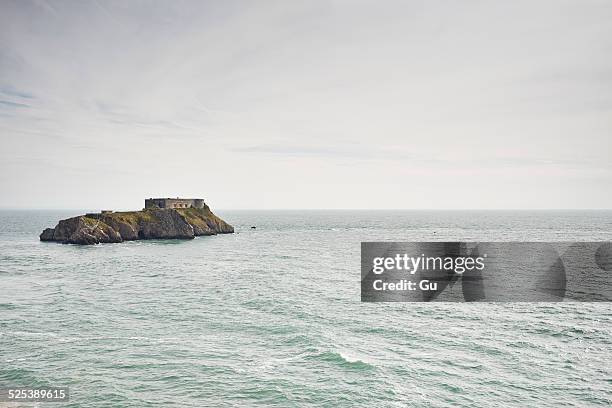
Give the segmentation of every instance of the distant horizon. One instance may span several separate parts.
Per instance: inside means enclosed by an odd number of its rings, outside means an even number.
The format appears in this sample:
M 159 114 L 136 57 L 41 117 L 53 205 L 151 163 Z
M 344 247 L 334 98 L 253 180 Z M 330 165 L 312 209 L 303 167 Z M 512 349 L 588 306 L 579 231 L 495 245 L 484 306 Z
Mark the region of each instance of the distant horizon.
M 433 211 L 431 212 L 440 211 L 481 211 L 485 212 L 488 211 L 612 211 L 612 208 L 217 208 L 210 207 L 214 212 L 231 211 Z M 78 208 L 41 208 L 33 207 L 27 208 L 5 207 L 0 207 L 0 211 L 92 211 L 97 212 L 103 210 L 107 210 L 107 208 L 90 208 L 86 207 Z M 125 208 L 117 209 L 108 208 L 108 210 L 116 212 L 138 211 L 143 209 L 142 207 L 129 209 Z

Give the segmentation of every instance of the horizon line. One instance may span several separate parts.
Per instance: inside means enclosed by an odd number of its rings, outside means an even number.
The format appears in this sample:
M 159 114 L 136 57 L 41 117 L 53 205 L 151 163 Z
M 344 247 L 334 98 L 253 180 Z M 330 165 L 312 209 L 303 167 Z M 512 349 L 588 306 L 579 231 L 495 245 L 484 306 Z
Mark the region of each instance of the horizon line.
M 213 211 L 612 211 L 612 208 L 586 208 L 581 208 L 217 208 Z M 101 210 L 83 207 L 79 208 L 52 208 L 30 207 L 23 208 L 13 207 L 0 207 L 0 211 L 99 211 Z M 142 211 L 143 207 L 139 209 L 125 209 L 111 210 L 117 212 Z

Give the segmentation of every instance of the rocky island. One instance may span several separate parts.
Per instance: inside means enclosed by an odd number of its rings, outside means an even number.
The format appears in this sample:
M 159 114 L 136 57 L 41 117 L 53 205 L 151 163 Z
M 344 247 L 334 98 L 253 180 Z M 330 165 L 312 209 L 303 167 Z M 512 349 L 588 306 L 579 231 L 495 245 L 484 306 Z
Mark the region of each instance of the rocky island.
M 233 227 L 214 214 L 202 199 L 160 198 L 162 199 L 146 199 L 144 210 L 123 212 L 103 211 L 99 213 L 91 213 L 66 219 L 59 222 L 55 228 L 47 228 L 40 235 L 40 241 L 54 241 L 64 243 L 87 245 L 102 243 L 116 243 L 125 241 L 145 239 L 192 239 L 197 236 L 222 234 L 235 232 Z

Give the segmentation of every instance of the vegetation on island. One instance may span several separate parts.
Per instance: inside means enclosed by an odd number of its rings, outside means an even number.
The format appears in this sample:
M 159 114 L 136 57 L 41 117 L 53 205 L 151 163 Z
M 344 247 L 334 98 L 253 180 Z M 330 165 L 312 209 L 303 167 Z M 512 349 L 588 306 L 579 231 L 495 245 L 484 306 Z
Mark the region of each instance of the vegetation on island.
M 149 239 L 191 239 L 196 236 L 209 235 L 215 235 L 221 233 L 234 233 L 233 227 L 214 214 L 206 204 L 203 208 L 195 208 L 157 209 L 149 208 L 138 211 L 116 212 L 104 212 L 79 216 L 60 221 L 56 227 L 45 229 L 40 236 L 41 241 L 55 241 L 64 243 L 89 244 L 120 242 L 128 240 Z

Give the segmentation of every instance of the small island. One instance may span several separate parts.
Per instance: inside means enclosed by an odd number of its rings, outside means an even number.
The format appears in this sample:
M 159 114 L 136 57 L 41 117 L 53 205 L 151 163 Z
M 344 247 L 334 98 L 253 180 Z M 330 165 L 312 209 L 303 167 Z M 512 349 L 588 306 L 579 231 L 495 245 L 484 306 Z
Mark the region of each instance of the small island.
M 145 200 L 145 208 L 139 211 L 115 212 L 106 210 L 99 213 L 89 213 L 59 221 L 55 228 L 46 228 L 40 235 L 40 241 L 52 241 L 70 244 L 90 245 L 101 243 L 116 243 L 133 240 L 154 239 L 192 239 L 197 236 L 203 236 L 230 233 L 234 233 L 234 228 L 212 212 L 202 199 L 166 198 L 151 198 Z

